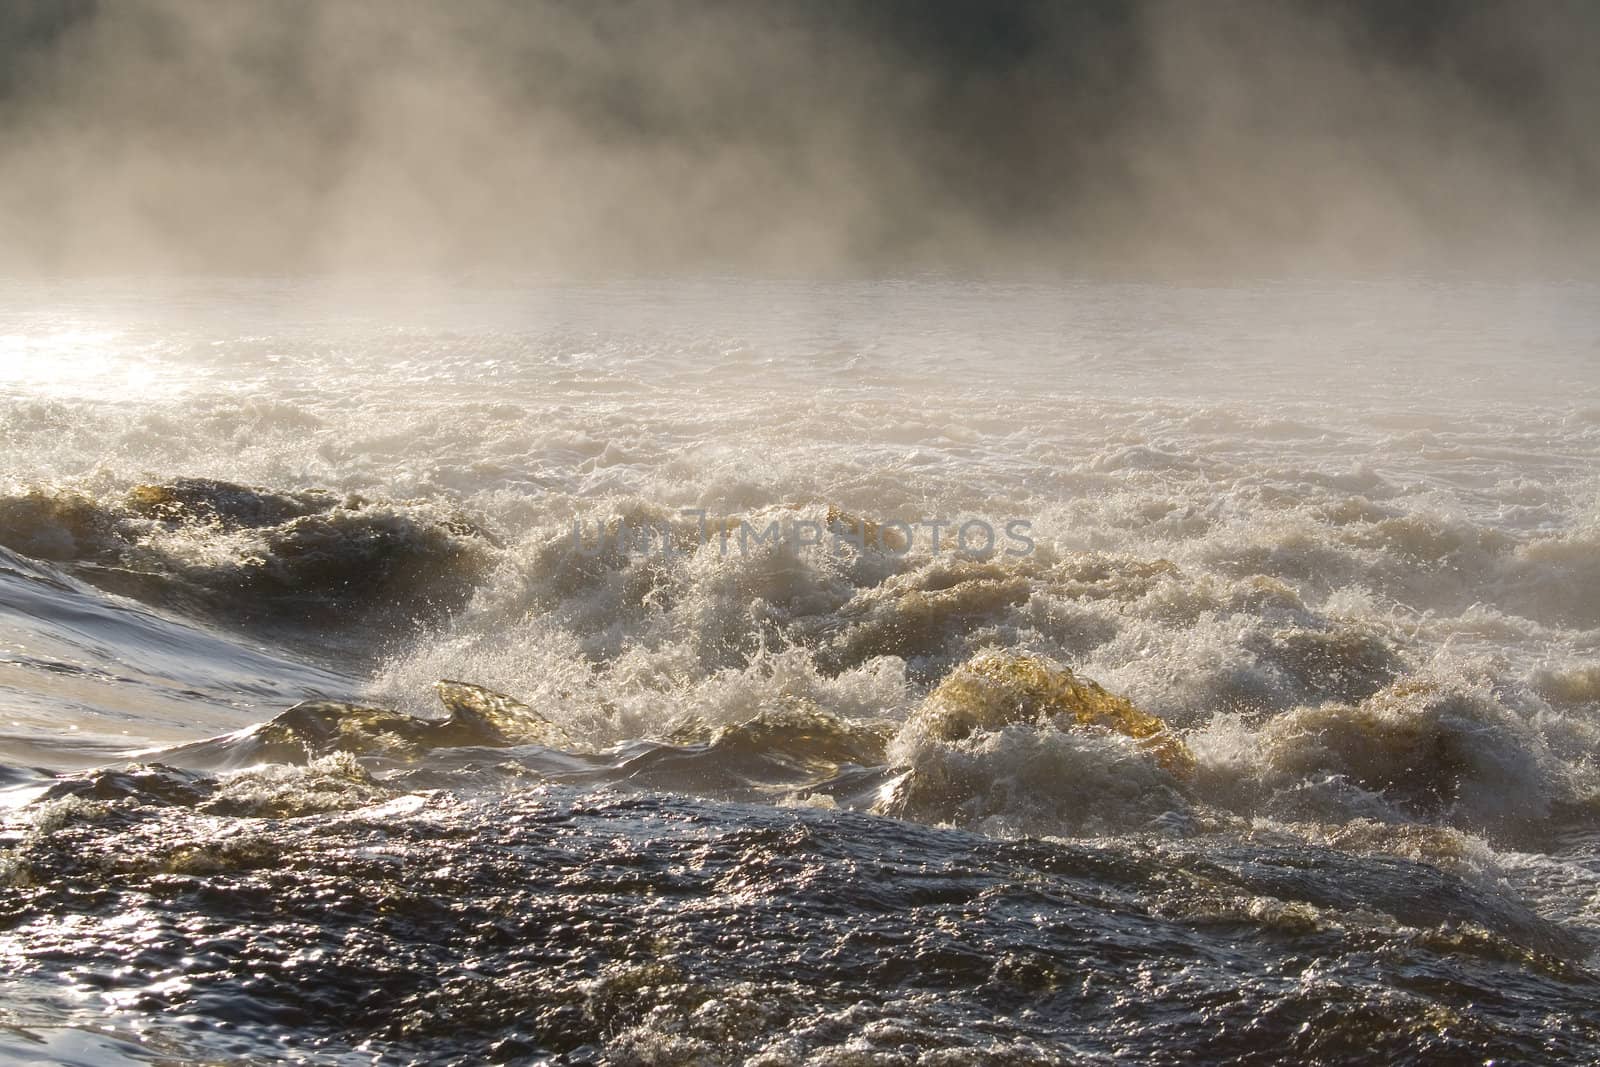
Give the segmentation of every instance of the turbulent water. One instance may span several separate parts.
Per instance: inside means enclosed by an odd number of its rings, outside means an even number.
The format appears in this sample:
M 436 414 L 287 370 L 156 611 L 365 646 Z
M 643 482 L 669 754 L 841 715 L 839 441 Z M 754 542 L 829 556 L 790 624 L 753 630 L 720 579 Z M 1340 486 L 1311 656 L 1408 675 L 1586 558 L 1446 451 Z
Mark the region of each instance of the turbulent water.
M 1195 285 L 703 281 L 521 286 L 253 282 L 9 285 L 0 327 L 0 1059 L 44 1063 L 963 1063 L 1595 1062 L 1600 1010 L 1600 287 L 1437 280 Z

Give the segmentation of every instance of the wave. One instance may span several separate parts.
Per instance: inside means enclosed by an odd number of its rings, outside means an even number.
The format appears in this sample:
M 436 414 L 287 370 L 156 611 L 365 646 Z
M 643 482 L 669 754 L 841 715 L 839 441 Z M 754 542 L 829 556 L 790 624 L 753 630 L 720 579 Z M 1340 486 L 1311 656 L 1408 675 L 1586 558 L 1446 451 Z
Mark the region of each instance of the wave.
M 806 522 L 856 535 L 805 550 L 774 540 L 728 550 L 667 508 L 634 501 L 612 523 L 674 530 L 672 551 L 634 551 L 616 541 L 587 547 L 566 529 L 494 534 L 447 503 L 383 503 L 321 490 L 274 491 L 197 478 L 105 492 L 31 490 L 0 499 L 0 541 L 54 562 L 16 565 L 134 595 L 163 608 L 262 635 L 290 631 L 303 641 L 352 634 L 367 647 L 397 626 L 410 637 L 367 684 L 347 679 L 269 719 L 198 742 L 154 747 L 138 759 L 216 776 L 340 757 L 413 781 L 496 788 L 542 781 L 665 788 L 725 798 L 827 804 L 1002 833 L 1092 834 L 1267 818 L 1290 823 L 1436 825 L 1513 841 L 1545 824 L 1591 826 L 1600 790 L 1585 754 L 1592 745 L 1590 668 L 1581 662 L 1511 674 L 1487 665 L 1476 681 L 1451 676 L 1473 662 L 1426 659 L 1419 633 L 1466 622 L 1379 611 L 1371 593 L 1315 597 L 1293 568 L 1214 564 L 1042 544 L 1032 553 L 906 551 L 875 521 L 830 505 L 787 504 L 748 512 L 741 523 Z M 1542 558 L 1493 538 L 1468 539 L 1413 520 L 1398 526 L 1382 509 L 1343 513 L 1333 529 L 1348 550 L 1401 552 L 1420 567 L 1470 551 L 1500 562 Z M 1306 529 L 1291 523 L 1272 551 L 1301 552 Z
M 388 708 L 322 700 L 303 702 L 264 722 L 209 739 L 139 753 L 140 764 L 65 777 L 40 798 L 137 796 L 144 802 L 204 804 L 272 774 L 274 811 L 290 810 L 297 782 L 319 811 L 329 803 L 322 776 L 330 767 L 351 805 L 372 803 L 374 793 L 343 790 L 355 778 L 376 788 L 500 791 L 539 782 L 681 792 L 718 799 L 841 807 L 929 823 L 962 825 L 1001 835 L 1234 832 L 1260 818 L 1324 829 L 1369 823 L 1454 829 L 1518 843 L 1600 825 L 1600 781 L 1580 762 L 1561 758 L 1541 734 L 1483 689 L 1405 680 L 1358 704 L 1300 707 L 1252 728 L 1235 716 L 1181 732 L 1068 669 L 1034 657 L 984 652 L 952 670 L 903 722 L 848 720 L 814 707 L 775 709 L 720 726 L 680 722 L 672 736 L 587 747 L 529 705 L 482 687 L 446 680 L 436 686 L 446 717 L 419 717 Z
M 0 662 L 0 690 L 8 715 L 0 733 L 5 759 L 22 765 L 62 769 L 94 766 L 123 758 L 135 748 L 232 728 L 299 699 L 352 691 L 359 683 L 350 675 L 292 654 L 170 615 L 88 585 L 57 566 L 0 549 L 0 626 L 7 636 Z
M 459 609 L 489 570 L 495 541 L 487 532 L 455 512 L 432 505 L 386 503 L 320 490 L 277 492 L 208 479 L 183 479 L 94 497 L 77 490 L 36 488 L 0 498 L 0 544 L 27 556 L 56 563 L 77 578 L 145 602 L 233 625 L 279 632 L 359 635 L 368 642 L 410 629 Z

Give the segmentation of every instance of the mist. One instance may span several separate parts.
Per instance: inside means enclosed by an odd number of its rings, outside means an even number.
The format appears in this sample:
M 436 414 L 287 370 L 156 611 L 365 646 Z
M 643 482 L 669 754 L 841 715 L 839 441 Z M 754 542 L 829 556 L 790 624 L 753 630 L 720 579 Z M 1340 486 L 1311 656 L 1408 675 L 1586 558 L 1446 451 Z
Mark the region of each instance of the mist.
M 27 272 L 320 272 L 526 270 L 562 275 L 732 270 L 808 274 L 920 271 L 1385 271 L 1443 267 L 1566 272 L 1591 268 L 1598 245 L 1592 200 L 1600 181 L 1599 11 L 1587 3 L 1446 0 L 1412 3 L 1141 2 L 850 3 L 839 0 L 468 3 L 278 0 L 79 2 L 10 2 L 0 16 L 0 270 Z

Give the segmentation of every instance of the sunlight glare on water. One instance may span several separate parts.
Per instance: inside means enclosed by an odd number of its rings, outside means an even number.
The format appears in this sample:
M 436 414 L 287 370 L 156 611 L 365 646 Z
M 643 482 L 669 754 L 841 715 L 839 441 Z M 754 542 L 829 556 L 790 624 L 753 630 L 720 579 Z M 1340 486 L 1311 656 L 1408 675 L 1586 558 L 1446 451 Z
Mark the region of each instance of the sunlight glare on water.
M 0 390 L 46 397 L 110 400 L 178 394 L 186 387 L 132 346 L 122 332 L 101 327 L 64 322 L 28 332 L 0 334 Z

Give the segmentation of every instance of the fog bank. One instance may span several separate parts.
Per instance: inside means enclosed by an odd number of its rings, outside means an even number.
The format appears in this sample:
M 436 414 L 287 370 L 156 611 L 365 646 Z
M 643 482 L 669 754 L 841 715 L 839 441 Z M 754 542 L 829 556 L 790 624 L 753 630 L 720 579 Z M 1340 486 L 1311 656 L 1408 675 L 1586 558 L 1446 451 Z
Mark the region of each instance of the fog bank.
M 649 0 L 430 3 L 417 0 L 128 0 L 112 3 L 31 0 L 0 12 L 0 268 L 12 271 L 329 271 L 511 269 L 564 273 L 744 270 L 791 273 L 925 270 L 1388 270 L 1449 266 L 1568 271 L 1592 267 L 1600 151 L 1599 9 L 1585 3 L 1442 0 L 1415 2 L 997 2 Z

